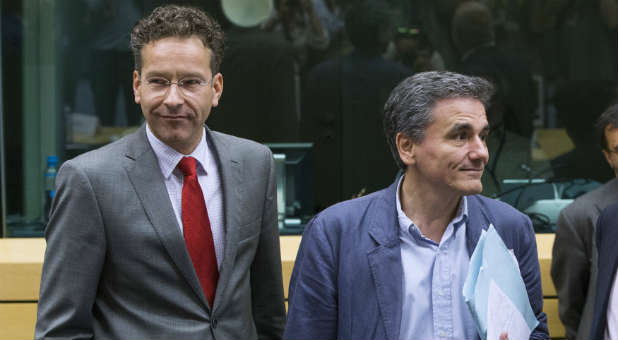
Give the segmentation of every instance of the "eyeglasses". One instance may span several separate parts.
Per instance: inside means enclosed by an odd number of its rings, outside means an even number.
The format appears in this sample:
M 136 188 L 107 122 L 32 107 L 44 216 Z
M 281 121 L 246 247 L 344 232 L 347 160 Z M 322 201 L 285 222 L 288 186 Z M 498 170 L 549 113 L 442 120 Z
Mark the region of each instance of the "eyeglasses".
M 420 32 L 421 31 L 417 28 L 411 27 L 413 28 L 403 27 L 398 27 L 397 30 L 397 34 L 401 36 L 417 36 Z
M 186 95 L 193 95 L 197 94 L 203 90 L 210 82 L 197 78 L 186 78 L 173 82 L 165 78 L 161 77 L 152 77 L 145 80 L 145 83 L 148 87 L 154 94 L 161 95 L 166 94 L 172 84 L 175 84 L 182 93 Z

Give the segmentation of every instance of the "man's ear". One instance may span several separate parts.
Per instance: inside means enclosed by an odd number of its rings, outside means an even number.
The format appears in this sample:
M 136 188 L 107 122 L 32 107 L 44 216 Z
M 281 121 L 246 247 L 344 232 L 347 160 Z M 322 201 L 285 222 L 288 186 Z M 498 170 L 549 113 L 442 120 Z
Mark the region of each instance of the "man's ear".
M 139 88 L 141 85 L 139 72 L 136 70 L 134 70 L 133 75 L 133 87 L 134 99 L 136 104 L 140 104 L 141 98 L 140 91 L 139 93 Z
M 223 77 L 221 73 L 217 73 L 213 78 L 213 84 L 214 92 L 212 100 L 212 107 L 214 107 L 218 106 L 218 103 L 222 94 L 223 88 Z
M 602 152 L 605 158 L 609 165 L 609 166 L 613 168 L 613 165 L 610 152 L 604 149 L 602 149 Z
M 612 145 L 612 134 L 618 134 L 618 128 L 613 127 L 612 125 L 609 125 L 605 127 L 603 136 L 604 136 L 605 141 L 605 145 L 606 145 L 610 148 L 615 147 Z M 602 150 L 604 156 L 609 165 L 614 171 L 618 171 L 618 169 L 613 168 L 616 166 L 612 158 L 612 152 L 608 150 L 604 147 Z
M 399 156 L 402 162 L 407 166 L 411 165 L 415 163 L 415 144 L 410 137 L 400 132 L 396 134 L 395 140 Z

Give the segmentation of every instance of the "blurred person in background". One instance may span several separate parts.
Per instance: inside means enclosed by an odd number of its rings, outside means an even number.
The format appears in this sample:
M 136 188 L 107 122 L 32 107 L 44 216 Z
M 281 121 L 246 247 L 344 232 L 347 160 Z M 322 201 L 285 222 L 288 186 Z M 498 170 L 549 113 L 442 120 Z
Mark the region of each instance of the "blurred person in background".
M 226 84 L 222 99 L 209 119 L 209 126 L 219 131 L 264 143 L 271 142 L 294 142 L 299 140 L 300 88 L 297 79 L 298 64 L 292 43 L 279 34 L 263 30 L 259 27 L 273 12 L 273 0 L 222 0 L 223 15 L 221 22 L 226 34 L 226 51 L 225 62 L 221 67 L 221 73 L 225 74 Z
M 420 27 L 415 25 L 401 26 L 397 27 L 395 36 L 392 44 L 389 44 L 385 57 L 403 64 L 410 68 L 415 73 L 433 70 L 445 70 L 444 62 L 441 56 L 433 47 Z
M 597 220 L 601 212 L 609 205 L 618 201 L 618 103 L 607 108 L 597 121 L 596 128 L 603 154 L 607 162 L 614 173 L 615 177 L 600 187 L 581 196 L 561 211 L 557 223 L 552 255 L 551 275 L 556 289 L 559 301 L 559 316 L 566 329 L 566 339 L 588 339 L 592 322 L 594 301 L 596 290 L 597 263 L 598 259 L 597 248 L 595 237 Z
M 551 164 L 555 179 L 559 180 L 572 179 L 589 179 L 603 184 L 615 176 L 611 168 L 607 166 L 607 162 L 602 153 L 595 130 L 595 123 L 603 111 L 616 100 L 616 82 L 606 80 L 572 80 L 559 84 L 553 99 L 557 112 L 558 120 L 564 128 L 573 145 L 573 149 L 552 159 Z
M 312 0 L 275 0 L 275 10 L 271 18 L 261 25 L 265 31 L 276 31 L 283 35 L 294 47 L 301 71 L 304 70 L 311 65 L 308 59 L 313 52 L 318 51 L 324 52 L 328 49 L 330 42 L 330 37 L 329 32 L 322 22 L 316 11 Z
M 348 55 L 335 57 L 312 68 L 303 82 L 303 99 L 301 129 L 303 140 L 313 142 L 316 155 L 314 172 L 315 199 L 318 210 L 345 199 L 380 189 L 392 181 L 397 171 L 382 132 L 375 126 L 380 126 L 382 119 L 382 110 L 390 91 L 402 80 L 413 73 L 410 69 L 398 63 L 386 60 L 382 56 L 392 33 L 390 8 L 380 0 L 366 0 L 346 11 L 345 28 L 350 41 L 354 48 Z

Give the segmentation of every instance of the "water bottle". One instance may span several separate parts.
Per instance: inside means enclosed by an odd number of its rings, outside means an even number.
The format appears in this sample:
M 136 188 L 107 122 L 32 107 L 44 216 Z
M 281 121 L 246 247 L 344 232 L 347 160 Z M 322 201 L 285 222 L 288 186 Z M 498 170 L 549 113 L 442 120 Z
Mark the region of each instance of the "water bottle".
M 57 170 L 58 160 L 57 156 L 53 155 L 47 157 L 47 166 L 44 174 L 45 186 L 45 191 L 44 208 L 43 213 L 44 221 L 47 222 L 49 218 L 49 214 L 51 206 L 52 201 L 55 195 L 55 182 Z

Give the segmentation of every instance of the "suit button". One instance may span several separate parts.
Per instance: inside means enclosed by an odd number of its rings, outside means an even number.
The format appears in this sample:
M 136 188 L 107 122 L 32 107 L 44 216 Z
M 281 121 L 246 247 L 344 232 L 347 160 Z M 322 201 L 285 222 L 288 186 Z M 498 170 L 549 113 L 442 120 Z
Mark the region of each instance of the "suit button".
M 212 319 L 211 322 L 211 327 L 214 329 L 216 329 L 217 325 L 217 319 Z

